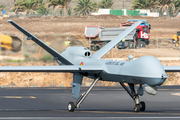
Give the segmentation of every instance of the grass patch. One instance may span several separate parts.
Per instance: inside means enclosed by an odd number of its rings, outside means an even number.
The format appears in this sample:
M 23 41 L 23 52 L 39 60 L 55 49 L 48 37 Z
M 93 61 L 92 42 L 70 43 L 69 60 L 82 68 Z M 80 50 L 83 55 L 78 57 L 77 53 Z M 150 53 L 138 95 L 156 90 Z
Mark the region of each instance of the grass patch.
M 9 59 L 4 61 L 12 63 L 17 63 L 26 62 L 26 60 L 15 60 Z
M 39 59 L 40 61 L 49 62 L 53 60 L 53 57 L 50 55 L 45 55 Z

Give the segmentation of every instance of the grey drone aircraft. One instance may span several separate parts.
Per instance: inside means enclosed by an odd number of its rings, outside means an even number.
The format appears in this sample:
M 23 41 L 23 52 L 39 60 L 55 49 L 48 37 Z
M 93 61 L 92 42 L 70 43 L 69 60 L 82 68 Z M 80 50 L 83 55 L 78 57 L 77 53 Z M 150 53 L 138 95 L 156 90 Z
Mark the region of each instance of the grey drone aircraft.
M 73 99 L 74 98 L 78 100 L 74 103 L 75 102 L 69 102 L 68 107 L 68 111 L 72 112 L 76 109 L 80 108 L 81 105 L 98 80 L 107 81 L 119 82 L 122 86 L 127 92 L 133 100 L 135 104 L 134 107 L 134 111 L 137 112 L 141 111 L 145 111 L 146 105 L 145 107 L 145 102 L 141 101 L 139 97 L 143 95 L 143 89 L 142 84 L 148 94 L 155 95 L 157 92 L 157 87 L 163 84 L 167 77 L 166 72 L 180 72 L 180 66 L 163 66 L 159 60 L 152 56 L 144 56 L 134 60 L 132 55 L 129 56 L 129 61 L 118 61 L 101 59 L 105 54 L 124 38 L 134 29 L 142 22 L 140 21 L 136 22 L 122 33 L 115 38 L 98 51 L 96 53 L 92 54 L 90 50 L 84 47 L 78 47 L 76 46 L 72 47 L 68 47 L 65 51 L 60 54 L 56 51 L 44 43 L 36 37 L 11 20 L 7 21 L 27 36 L 27 40 L 32 40 L 52 55 L 59 65 L 60 66 L 6 66 L 0 67 L 0 72 L 68 72 L 73 73 L 72 94 Z M 89 88 L 86 92 L 79 96 L 80 91 L 82 82 L 83 76 L 94 79 L 94 80 Z M 136 91 L 133 85 L 140 85 Z M 128 82 L 129 88 L 124 84 Z

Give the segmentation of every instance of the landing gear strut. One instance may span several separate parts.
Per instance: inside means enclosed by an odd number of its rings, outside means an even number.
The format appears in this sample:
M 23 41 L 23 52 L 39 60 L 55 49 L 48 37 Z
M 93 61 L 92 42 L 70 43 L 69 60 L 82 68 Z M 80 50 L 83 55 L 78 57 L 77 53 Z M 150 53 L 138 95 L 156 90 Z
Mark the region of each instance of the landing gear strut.
M 145 111 L 145 102 L 141 101 L 140 103 L 139 95 L 137 94 L 136 93 L 134 88 L 134 84 L 129 84 L 131 83 L 128 84 L 130 88 L 130 90 L 123 84 L 125 83 L 120 82 L 121 86 L 124 88 L 134 101 L 135 102 L 134 109 L 135 112 L 144 111 Z
M 75 108 L 80 108 L 80 107 L 82 103 L 85 99 L 94 86 L 100 78 L 99 76 L 98 78 L 94 80 L 90 87 L 87 91 L 88 92 L 85 92 L 79 97 L 75 103 L 75 105 L 73 102 L 69 102 L 68 104 L 68 108 L 69 112 L 74 112 Z

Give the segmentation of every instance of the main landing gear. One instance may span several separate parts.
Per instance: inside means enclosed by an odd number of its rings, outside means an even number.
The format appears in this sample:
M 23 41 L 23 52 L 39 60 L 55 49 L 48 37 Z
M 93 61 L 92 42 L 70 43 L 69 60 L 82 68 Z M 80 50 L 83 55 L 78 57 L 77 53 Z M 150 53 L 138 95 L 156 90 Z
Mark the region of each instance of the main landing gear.
M 88 88 L 87 92 L 85 92 L 79 97 L 75 103 L 75 105 L 73 102 L 69 102 L 68 104 L 68 108 L 69 112 L 74 112 L 75 108 L 80 108 L 80 106 L 87 96 L 97 82 L 100 78 L 99 76 L 98 78 L 94 80 L 94 81 L 91 85 L 89 89 Z
M 120 83 L 122 86 L 128 93 L 134 101 L 135 102 L 134 109 L 135 112 L 144 111 L 145 111 L 145 102 L 141 101 L 140 103 L 139 95 L 142 95 L 143 94 L 142 91 L 142 86 L 140 86 L 141 90 L 140 91 L 142 92 L 137 92 L 139 93 L 137 95 L 134 88 L 134 84 L 129 84 L 130 90 L 123 84 L 125 83 L 121 83 L 120 81 Z M 79 97 L 75 103 L 74 105 L 74 102 L 69 102 L 68 104 L 68 108 L 69 112 L 75 112 L 73 111 L 77 108 L 81 108 L 80 107 L 82 103 L 85 99 L 94 86 L 100 78 L 99 76 L 98 78 L 94 80 L 90 87 L 87 91 L 88 92 L 85 92 Z
M 144 111 L 145 111 L 146 105 L 145 107 L 145 102 L 141 101 L 140 103 L 139 95 L 137 94 L 136 93 L 134 88 L 134 84 L 128 84 L 130 88 L 130 90 L 123 84 L 125 83 L 120 82 L 120 83 L 122 86 L 124 88 L 134 101 L 135 102 L 134 109 L 135 112 Z

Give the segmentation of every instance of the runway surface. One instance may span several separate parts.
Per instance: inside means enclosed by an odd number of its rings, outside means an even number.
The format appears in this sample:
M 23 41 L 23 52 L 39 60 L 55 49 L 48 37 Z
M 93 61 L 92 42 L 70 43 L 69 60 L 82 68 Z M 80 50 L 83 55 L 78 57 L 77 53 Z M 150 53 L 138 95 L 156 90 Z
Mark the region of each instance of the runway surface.
M 75 112 L 68 112 L 67 107 L 68 102 L 72 101 L 75 102 L 75 100 L 71 96 L 71 88 L 62 88 L 64 87 L 58 88 L 0 88 L 0 119 L 69 119 L 75 119 L 82 120 L 87 119 L 85 120 L 92 119 L 102 120 L 111 119 L 126 119 L 124 120 L 133 119 L 144 119 L 148 120 L 155 119 L 180 119 L 180 86 L 160 86 L 158 92 L 158 94 L 154 96 L 148 95 L 145 91 L 143 96 L 139 98 L 146 103 L 146 111 L 137 113 L 133 111 L 134 103 L 132 99 L 122 87 L 94 87 L 93 89 L 83 103 L 82 102 L 81 108 L 75 110 Z M 89 88 L 86 87 L 82 87 L 81 92 L 83 92 Z

